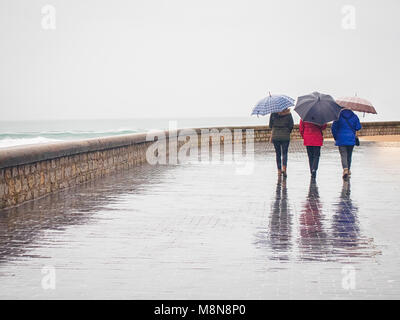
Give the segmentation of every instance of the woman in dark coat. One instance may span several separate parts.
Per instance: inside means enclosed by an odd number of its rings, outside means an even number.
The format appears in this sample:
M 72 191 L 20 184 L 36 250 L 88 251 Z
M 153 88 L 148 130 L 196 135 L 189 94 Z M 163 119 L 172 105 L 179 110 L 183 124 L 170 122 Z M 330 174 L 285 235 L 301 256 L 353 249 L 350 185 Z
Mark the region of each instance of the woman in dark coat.
M 271 114 L 269 126 L 272 130 L 271 141 L 274 145 L 276 153 L 276 160 L 278 171 L 278 175 L 282 174 L 285 178 L 287 175 L 287 169 L 288 149 L 290 141 L 290 135 L 293 128 L 294 122 L 289 108 L 281 112 Z
M 340 111 L 340 116 L 338 120 L 333 122 L 331 130 L 332 130 L 332 134 L 335 140 L 335 144 L 339 149 L 343 170 L 343 178 L 346 179 L 351 173 L 350 169 L 352 160 L 352 154 L 354 146 L 356 143 L 356 131 L 361 130 L 361 125 L 358 116 L 352 111 L 348 109 Z

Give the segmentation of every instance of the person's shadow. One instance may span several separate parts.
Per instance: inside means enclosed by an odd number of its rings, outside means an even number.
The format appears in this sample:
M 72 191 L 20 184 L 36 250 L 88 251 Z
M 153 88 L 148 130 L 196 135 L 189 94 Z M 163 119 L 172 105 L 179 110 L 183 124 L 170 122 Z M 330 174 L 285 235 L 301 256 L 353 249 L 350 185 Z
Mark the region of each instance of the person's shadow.
M 358 207 L 354 205 L 352 200 L 350 196 L 351 192 L 350 185 L 350 181 L 346 180 L 343 183 L 342 190 L 340 194 L 339 202 L 337 203 L 335 213 L 333 217 L 332 232 L 333 233 L 334 245 L 336 248 L 357 247 L 358 245 L 358 240 L 360 236 L 360 229 L 357 215 L 358 211 Z
M 325 219 L 323 213 L 317 184 L 315 179 L 311 179 L 307 196 L 300 215 L 300 237 L 299 246 L 301 258 L 303 260 L 327 260 L 330 249 L 329 248 L 328 237 L 323 224 Z
M 271 207 L 269 223 L 267 228 L 259 231 L 256 235 L 256 239 L 255 243 L 257 247 L 267 248 L 270 253 L 269 255 L 269 259 L 274 260 L 289 260 L 289 252 L 292 246 L 291 240 L 292 240 L 291 234 L 292 226 L 292 217 L 288 200 L 288 195 L 286 183 L 286 180 L 279 176 L 276 186 L 274 197 Z
M 371 258 L 380 253 L 380 251 L 376 249 L 373 243 L 373 239 L 369 239 L 362 235 L 358 215 L 359 208 L 351 198 L 351 186 L 349 180 L 344 180 L 338 203 L 335 204 L 335 212 L 332 219 L 332 229 L 333 253 L 337 259 L 341 257 L 345 258 L 352 257 L 362 257 Z
M 272 205 L 271 215 L 269 227 L 269 240 L 271 248 L 274 254 L 275 259 L 284 260 L 289 260 L 288 253 L 292 245 L 291 242 L 291 238 L 292 218 L 288 201 L 286 179 L 279 177 L 277 182 L 274 201 Z

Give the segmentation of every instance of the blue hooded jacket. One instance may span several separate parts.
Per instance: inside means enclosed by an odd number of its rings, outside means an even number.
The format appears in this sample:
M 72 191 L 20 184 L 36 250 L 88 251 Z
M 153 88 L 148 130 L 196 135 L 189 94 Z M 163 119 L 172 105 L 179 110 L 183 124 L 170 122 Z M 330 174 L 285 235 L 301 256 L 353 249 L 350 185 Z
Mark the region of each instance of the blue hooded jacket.
M 340 112 L 340 116 L 338 120 L 333 122 L 331 130 L 336 143 L 334 144 L 337 146 L 351 146 L 355 145 L 356 136 L 355 135 L 355 131 L 361 130 L 361 125 L 358 116 L 352 111 L 348 109 L 345 109 Z

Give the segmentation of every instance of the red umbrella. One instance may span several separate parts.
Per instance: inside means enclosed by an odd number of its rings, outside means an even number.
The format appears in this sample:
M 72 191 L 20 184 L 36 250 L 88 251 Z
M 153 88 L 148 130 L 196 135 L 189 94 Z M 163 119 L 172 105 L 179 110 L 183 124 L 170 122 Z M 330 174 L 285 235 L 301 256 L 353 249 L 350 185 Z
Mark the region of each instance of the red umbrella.
M 377 113 L 371 102 L 370 102 L 365 99 L 360 98 L 356 96 L 352 96 L 354 97 L 344 97 L 336 99 L 336 103 L 340 105 L 341 107 L 353 110 L 353 111 L 357 111 L 367 113 L 377 114 Z

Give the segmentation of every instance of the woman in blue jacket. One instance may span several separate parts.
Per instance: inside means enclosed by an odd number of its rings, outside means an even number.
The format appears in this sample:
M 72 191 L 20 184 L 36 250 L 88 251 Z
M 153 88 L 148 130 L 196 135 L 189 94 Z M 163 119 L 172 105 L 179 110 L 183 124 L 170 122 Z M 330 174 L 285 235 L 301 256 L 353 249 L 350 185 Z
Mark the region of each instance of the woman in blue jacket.
M 340 153 L 343 170 L 343 178 L 346 179 L 351 173 L 350 169 L 351 165 L 353 148 L 356 143 L 356 131 L 361 130 L 361 125 L 358 116 L 352 111 L 348 109 L 345 109 L 340 112 L 340 116 L 338 120 L 333 122 L 331 130 L 335 141 L 335 145 L 339 147 L 339 151 Z

